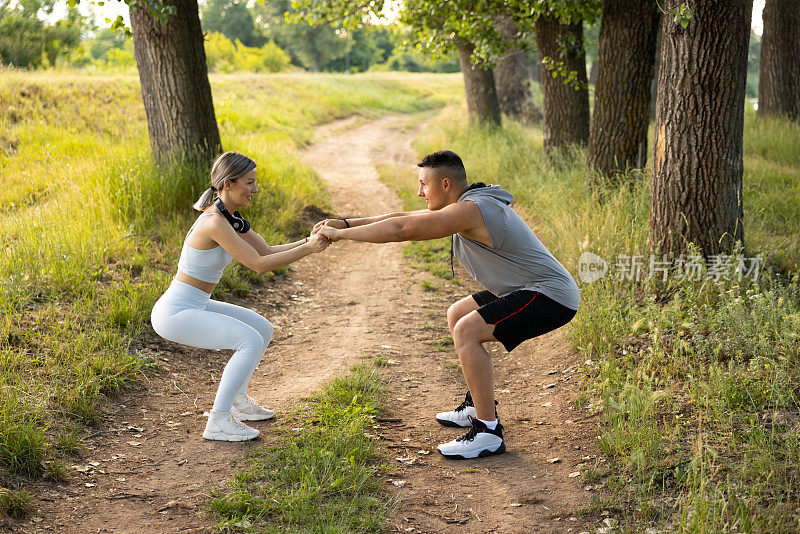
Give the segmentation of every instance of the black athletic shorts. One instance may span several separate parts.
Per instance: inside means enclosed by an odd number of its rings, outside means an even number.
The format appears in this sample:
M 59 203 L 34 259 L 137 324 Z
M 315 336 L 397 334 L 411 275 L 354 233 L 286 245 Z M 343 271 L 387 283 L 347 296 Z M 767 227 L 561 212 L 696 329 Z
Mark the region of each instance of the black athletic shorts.
M 499 298 L 487 289 L 471 295 L 479 306 L 477 311 L 487 324 L 495 324 L 493 336 L 502 343 L 508 353 L 524 341 L 541 335 L 556 329 L 568 323 L 576 315 L 576 310 L 568 308 L 538 292 L 527 290 L 517 290 L 503 297 Z

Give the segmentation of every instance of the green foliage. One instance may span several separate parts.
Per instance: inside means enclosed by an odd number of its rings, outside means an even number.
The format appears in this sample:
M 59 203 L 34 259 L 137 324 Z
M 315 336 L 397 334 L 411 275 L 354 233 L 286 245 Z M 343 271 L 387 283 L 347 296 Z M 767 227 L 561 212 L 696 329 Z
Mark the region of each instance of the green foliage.
M 220 72 L 227 73 L 240 71 L 251 72 L 281 72 L 288 68 L 290 61 L 290 57 L 273 42 L 268 42 L 258 49 L 246 46 L 239 41 L 234 44 L 224 35 L 220 33 L 210 33 L 205 40 L 205 46 L 207 65 L 210 72 Z
M 261 48 L 267 41 L 257 33 L 252 16 L 245 3 L 232 0 L 209 0 L 200 10 L 201 21 L 204 32 L 212 32 L 221 33 L 232 42 L 238 41 L 251 48 Z
M 353 43 L 345 56 L 333 60 L 328 64 L 327 69 L 340 72 L 365 72 L 373 65 L 385 62 L 395 48 L 395 36 L 386 29 L 373 26 L 365 26 L 348 31 Z
M 313 26 L 302 20 L 294 19 L 286 21 L 292 10 L 289 0 L 279 0 L 272 2 L 266 2 L 254 5 L 252 9 L 260 23 L 265 36 L 274 41 L 291 56 L 292 62 L 314 72 L 328 71 L 330 63 L 346 56 L 353 45 L 353 39 L 349 32 L 340 25 L 324 24 Z
M 750 32 L 748 58 L 746 89 L 746 95 L 757 99 L 758 95 L 759 73 L 761 49 L 761 38 L 751 28 Z
M 552 57 L 543 57 L 541 61 L 547 71 L 554 79 L 560 77 L 561 77 L 564 84 L 576 90 L 579 90 L 588 87 L 587 82 L 578 78 L 578 71 L 570 70 L 565 64 L 564 60 L 551 58 Z
M 693 13 L 689 6 L 685 3 L 681 2 L 679 5 L 672 8 L 667 11 L 667 13 L 673 16 L 675 24 L 680 24 L 683 28 L 687 27 L 691 21 L 693 17 Z
M 87 42 L 88 46 L 88 51 L 92 59 L 97 60 L 106 57 L 108 51 L 113 48 L 122 49 L 125 44 L 129 40 L 114 33 L 111 29 L 106 28 L 97 31 L 95 37 Z
M 38 14 L 48 15 L 53 12 L 55 0 L 27 0 L 23 2 L 13 2 L 9 0 L 0 0 L 0 64 L 10 65 L 15 67 L 36 68 L 56 65 L 58 60 L 67 56 L 80 45 L 83 30 L 88 24 L 85 18 L 77 12 L 70 12 L 65 19 L 47 23 Z
M 536 18 L 544 15 L 558 18 L 566 23 L 583 20 L 590 24 L 598 19 L 601 7 L 599 0 L 550 0 L 537 2 L 486 0 L 409 0 L 404 2 L 398 16 L 400 23 L 414 32 L 413 41 L 420 50 L 436 56 L 452 53 L 461 43 L 468 41 L 475 46 L 472 59 L 476 63 L 491 67 L 510 47 L 529 46 L 533 44 L 532 34 Z M 342 21 L 345 25 L 356 26 L 366 17 L 381 17 L 386 4 L 383 0 L 363 3 L 352 0 L 336 0 L 332 2 L 317 2 L 313 0 L 294 0 L 293 5 L 304 19 L 312 23 L 331 20 Z M 509 16 L 520 30 L 516 42 L 510 43 L 498 30 L 494 18 L 499 15 Z
M 371 439 L 366 435 L 384 403 L 380 375 L 366 366 L 353 368 L 352 374 L 332 380 L 312 400 L 309 407 L 290 422 L 279 445 L 254 451 L 245 470 L 234 475 L 234 479 L 227 487 L 213 489 L 207 505 L 210 512 L 219 519 L 218 528 L 236 530 L 258 529 L 263 532 L 348 532 L 361 533 L 382 531 L 390 503 L 379 495 L 381 460 Z
M 375 66 L 372 70 L 379 71 L 397 71 L 420 72 L 436 72 L 451 73 L 460 72 L 460 65 L 458 59 L 452 55 L 448 57 L 437 59 L 415 50 L 406 50 L 398 49 L 383 63 Z

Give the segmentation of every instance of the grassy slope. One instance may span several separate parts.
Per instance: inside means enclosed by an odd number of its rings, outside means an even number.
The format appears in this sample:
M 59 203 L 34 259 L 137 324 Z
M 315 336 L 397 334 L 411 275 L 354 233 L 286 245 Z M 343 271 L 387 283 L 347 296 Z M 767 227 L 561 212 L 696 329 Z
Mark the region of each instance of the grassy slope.
M 748 112 L 745 129 L 745 210 L 748 256 L 763 254 L 768 266 L 784 274 L 761 277 L 757 284 L 746 281 L 645 283 L 635 284 L 610 278 L 591 284 L 581 284 L 582 309 L 567 331 L 587 360 L 582 402 L 604 411 L 599 445 L 613 468 L 586 470 L 587 480 L 605 480 L 613 499 L 597 503 L 597 507 L 617 506 L 630 532 L 642 532 L 647 525 L 670 526 L 678 531 L 727 531 L 782 532 L 800 529 L 800 424 L 800 361 L 800 251 L 797 238 L 800 228 L 800 126 L 780 121 L 758 122 Z M 541 130 L 507 123 L 502 131 L 468 127 L 462 112 L 450 109 L 417 143 L 421 154 L 447 147 L 462 155 L 472 178 L 506 186 L 515 194 L 517 208 L 527 215 L 539 237 L 576 278 L 579 254 L 591 250 L 613 263 L 619 253 L 648 255 L 649 171 L 645 180 L 627 189 L 604 191 L 603 200 L 589 193 L 581 151 L 555 164 L 543 158 Z
M 156 170 L 150 165 L 145 119 L 135 75 L 100 75 L 81 72 L 4 72 L 0 84 L 0 172 L 5 186 L 0 194 L 0 229 L 3 251 L 0 264 L 0 484 L 7 485 L 19 474 L 64 477 L 64 462 L 80 445 L 78 434 L 97 421 L 99 402 L 158 360 L 156 355 L 133 351 L 134 340 L 148 325 L 149 310 L 174 273 L 181 238 L 195 215 L 189 205 L 207 185 L 207 169 Z M 300 162 L 297 148 L 309 141 L 315 124 L 354 114 L 373 115 L 389 111 L 409 112 L 441 106 L 458 93 L 458 77 L 377 75 L 348 76 L 291 74 L 287 75 L 220 75 L 210 77 L 224 146 L 246 153 L 257 160 L 261 192 L 247 214 L 268 241 L 280 241 L 291 231 L 296 217 L 305 204 L 325 205 L 326 197 L 312 170 Z M 228 269 L 215 295 L 244 291 L 257 276 L 236 268 Z

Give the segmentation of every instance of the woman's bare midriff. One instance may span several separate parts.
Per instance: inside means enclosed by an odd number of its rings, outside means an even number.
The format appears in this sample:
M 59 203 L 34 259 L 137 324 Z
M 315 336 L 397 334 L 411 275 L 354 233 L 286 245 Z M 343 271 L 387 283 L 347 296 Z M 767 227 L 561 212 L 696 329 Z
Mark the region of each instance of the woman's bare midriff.
M 213 283 L 202 281 L 188 275 L 182 271 L 178 270 L 176 275 L 173 279 L 183 282 L 203 291 L 207 293 L 212 293 L 216 285 L 217 284 Z

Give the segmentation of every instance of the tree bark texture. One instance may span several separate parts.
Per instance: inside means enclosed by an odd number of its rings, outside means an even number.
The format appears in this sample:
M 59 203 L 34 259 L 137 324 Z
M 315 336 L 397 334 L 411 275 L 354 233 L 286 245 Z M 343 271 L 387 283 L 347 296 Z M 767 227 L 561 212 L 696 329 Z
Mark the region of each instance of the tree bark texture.
M 178 158 L 186 158 L 201 162 L 209 162 L 222 151 L 208 77 L 203 37 L 196 0 L 168 0 L 166 4 L 175 6 L 176 11 L 163 26 L 144 7 L 132 8 L 130 14 L 135 56 L 137 63 L 151 146 L 155 161 L 166 161 Z
M 518 28 L 511 18 L 505 14 L 495 17 L 495 23 L 498 30 L 505 38 L 508 45 L 506 53 L 499 61 L 494 70 L 494 75 L 499 107 L 501 112 L 516 118 L 538 122 L 543 118 L 541 112 L 530 100 L 530 93 L 527 58 L 526 53 L 519 41 Z
M 473 43 L 466 42 L 458 47 L 460 63 L 464 81 L 468 112 L 471 120 L 477 120 L 480 124 L 501 125 L 501 118 L 493 73 L 491 69 L 483 69 L 472 64 L 471 57 L 474 47 Z
M 543 115 L 544 147 L 546 151 L 556 148 L 565 148 L 573 144 L 585 144 L 589 136 L 589 113 L 588 90 L 582 23 L 561 24 L 557 19 L 543 16 L 536 21 L 535 28 L 538 53 L 542 59 L 549 58 L 557 62 L 562 60 L 567 71 L 577 71 L 577 88 L 564 83 L 564 78 L 559 75 L 554 78 L 552 72 L 548 71 L 544 64 L 540 64 L 541 87 L 543 94 Z M 565 42 L 571 45 L 564 46 Z
M 761 50 L 759 81 L 758 116 L 785 116 L 793 120 L 800 120 L 800 0 L 766 0 L 763 12 L 763 32 Z
M 605 0 L 599 37 L 597 81 L 595 87 L 595 101 L 592 119 L 586 163 L 607 178 L 633 168 L 642 169 L 647 159 L 648 110 L 655 55 L 655 42 L 659 14 L 652 0 Z
M 660 64 L 660 53 L 661 33 L 662 23 L 661 19 L 664 15 L 660 15 L 657 25 L 654 68 L 653 77 L 650 86 L 650 92 L 649 109 L 648 113 L 650 121 L 654 121 L 656 114 L 656 105 L 658 90 L 658 76 Z
M 670 15 L 662 18 L 659 90 L 656 115 L 650 224 L 654 248 L 665 253 L 679 254 L 685 251 L 687 243 L 696 243 L 705 256 L 732 252 L 737 241 L 744 245 L 742 184 L 743 180 L 743 122 L 748 45 L 753 0 L 696 0 L 690 5 L 694 16 L 685 30 Z M 675 7 L 681 0 L 668 0 L 665 10 Z

